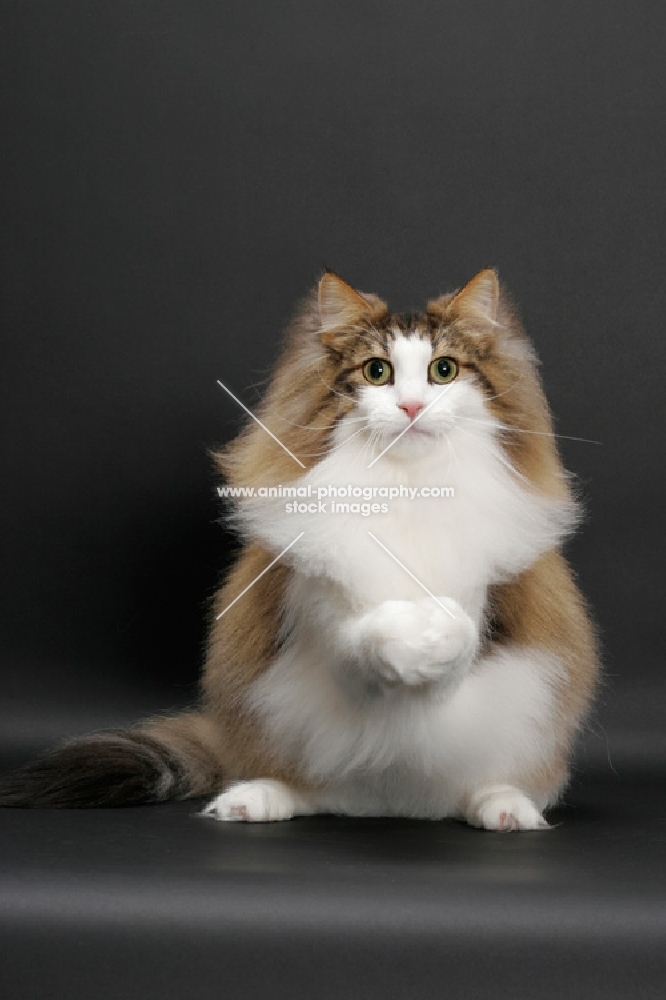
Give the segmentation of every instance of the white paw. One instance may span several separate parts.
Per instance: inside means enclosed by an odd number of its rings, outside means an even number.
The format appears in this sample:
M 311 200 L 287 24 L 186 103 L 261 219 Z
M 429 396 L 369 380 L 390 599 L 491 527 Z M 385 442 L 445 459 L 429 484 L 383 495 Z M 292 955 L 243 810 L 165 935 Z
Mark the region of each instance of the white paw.
M 298 801 L 293 792 L 282 782 L 267 779 L 238 782 L 212 800 L 202 811 L 201 815 L 223 821 L 263 822 L 292 819 L 297 809 Z
M 481 790 L 472 797 L 466 819 L 472 825 L 489 830 L 505 832 L 521 830 L 536 830 L 551 829 L 531 799 L 518 789 L 508 785 L 498 785 Z
M 366 644 L 382 677 L 389 683 L 401 682 L 408 685 L 420 685 L 444 679 L 453 681 L 472 660 L 478 641 L 477 631 L 471 619 L 457 602 L 449 598 L 438 598 L 443 607 L 431 598 L 417 602 L 393 600 L 383 602 L 363 617 L 362 628 Z

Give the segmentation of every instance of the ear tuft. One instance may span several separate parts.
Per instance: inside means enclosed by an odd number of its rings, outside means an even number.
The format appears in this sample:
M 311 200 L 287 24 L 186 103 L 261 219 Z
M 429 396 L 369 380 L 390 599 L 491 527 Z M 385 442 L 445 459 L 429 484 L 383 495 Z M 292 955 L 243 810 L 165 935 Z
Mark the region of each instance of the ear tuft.
M 450 313 L 483 321 L 487 323 L 496 324 L 499 299 L 499 285 L 496 273 L 493 269 L 489 268 L 481 271 L 465 285 L 463 289 L 456 294 L 450 303 L 449 308 Z
M 318 298 L 322 333 L 336 329 L 354 327 L 371 312 L 372 306 L 368 300 L 332 271 L 327 271 L 320 280 L 318 288 Z

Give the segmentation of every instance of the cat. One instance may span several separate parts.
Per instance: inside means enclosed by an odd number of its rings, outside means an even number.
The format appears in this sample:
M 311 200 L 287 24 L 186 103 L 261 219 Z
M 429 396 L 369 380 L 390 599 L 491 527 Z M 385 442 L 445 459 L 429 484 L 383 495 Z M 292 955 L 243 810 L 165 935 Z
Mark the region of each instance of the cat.
M 573 741 L 592 699 L 599 670 L 595 628 L 560 547 L 581 519 L 569 477 L 562 466 L 532 347 L 496 271 L 486 268 L 460 289 L 428 302 L 425 312 L 392 315 L 382 298 L 356 290 L 329 270 L 298 308 L 258 415 L 214 460 L 229 484 L 256 494 L 237 497 L 231 520 L 245 545 L 215 600 L 199 705 L 178 715 L 153 718 L 125 731 L 97 733 L 64 744 L 9 776 L 0 784 L 0 805 L 42 807 L 111 806 L 208 796 L 202 815 L 225 821 L 273 821 L 319 813 L 463 820 L 474 826 L 499 831 L 548 829 L 544 811 L 556 802 L 567 784 Z M 345 496 L 345 489 L 376 502 L 299 501 L 298 496 Z M 446 485 L 447 494 L 414 496 L 414 490 Z

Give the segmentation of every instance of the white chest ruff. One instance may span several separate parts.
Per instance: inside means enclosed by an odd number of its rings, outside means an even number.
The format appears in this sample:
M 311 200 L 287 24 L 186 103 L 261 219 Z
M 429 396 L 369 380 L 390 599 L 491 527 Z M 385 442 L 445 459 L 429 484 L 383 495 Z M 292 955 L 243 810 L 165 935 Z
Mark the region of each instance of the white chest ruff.
M 260 541 L 278 554 L 303 533 L 286 557 L 303 577 L 335 580 L 360 606 L 394 598 L 412 599 L 424 593 L 405 568 L 433 593 L 454 597 L 465 604 L 466 595 L 484 592 L 487 586 L 517 574 L 558 543 L 575 524 L 575 511 L 567 498 L 544 496 L 514 475 L 492 435 L 459 441 L 454 430 L 435 458 L 409 463 L 392 461 L 389 453 L 369 469 L 367 453 L 352 440 L 333 452 L 291 486 L 309 488 L 314 492 L 329 485 L 362 488 L 445 486 L 453 489 L 453 496 L 388 499 L 386 513 L 334 513 L 327 498 L 325 512 L 289 512 L 284 498 L 259 498 L 244 502 L 238 518 L 247 536 Z M 388 549 L 398 562 L 378 545 L 370 533 Z

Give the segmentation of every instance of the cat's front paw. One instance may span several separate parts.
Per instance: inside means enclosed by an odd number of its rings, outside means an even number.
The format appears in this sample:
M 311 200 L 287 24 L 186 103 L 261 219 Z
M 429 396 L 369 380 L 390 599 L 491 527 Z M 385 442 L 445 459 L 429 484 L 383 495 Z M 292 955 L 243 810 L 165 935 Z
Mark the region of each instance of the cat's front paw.
M 237 782 L 212 800 L 202 811 L 202 816 L 224 821 L 239 822 L 270 822 L 291 819 L 294 815 L 306 812 L 298 796 L 286 785 L 279 781 L 264 779 Z
M 507 785 L 499 785 L 485 788 L 478 791 L 471 797 L 465 816 L 469 824 L 488 830 L 503 832 L 550 829 L 550 826 L 530 798 L 517 788 Z
M 416 686 L 437 682 L 454 682 L 472 660 L 478 641 L 477 631 L 471 619 L 457 602 L 449 598 L 439 598 L 440 604 L 430 598 L 420 602 L 393 600 L 384 602 L 365 615 L 362 621 L 362 628 L 365 645 L 378 673 L 386 683 Z

